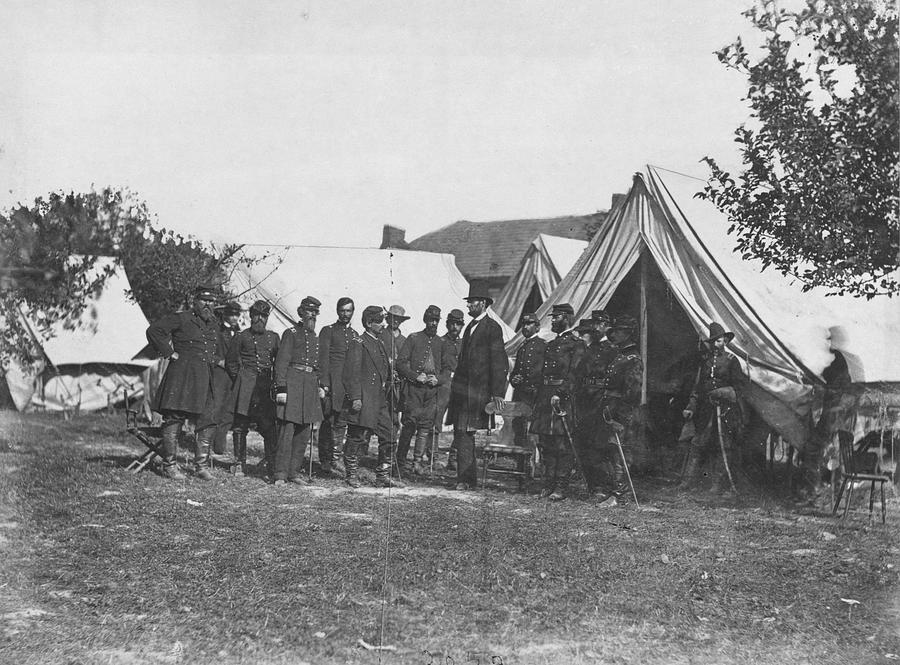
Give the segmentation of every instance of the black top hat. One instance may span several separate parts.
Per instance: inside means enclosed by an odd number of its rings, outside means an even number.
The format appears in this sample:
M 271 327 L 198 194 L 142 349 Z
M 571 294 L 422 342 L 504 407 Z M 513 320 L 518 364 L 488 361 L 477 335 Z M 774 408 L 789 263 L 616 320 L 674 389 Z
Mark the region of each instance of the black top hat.
M 452 309 L 447 316 L 447 322 L 453 322 L 464 323 L 464 315 L 462 311 L 458 309 Z
M 436 319 L 439 321 L 441 317 L 441 312 L 440 308 L 434 305 L 429 305 L 426 309 L 423 316 L 423 320 L 426 321 Z
M 477 300 L 484 300 L 489 307 L 494 302 L 493 298 L 490 297 L 487 285 L 483 280 L 473 280 L 470 284 L 470 288 L 468 296 L 464 298 L 466 301 Z
M 709 323 L 709 334 L 707 342 L 712 342 L 721 337 L 726 337 L 726 343 L 730 342 L 734 337 L 734 333 L 725 331 L 723 326 L 716 322 Z
M 249 309 L 249 314 L 251 315 L 258 314 L 268 318 L 271 310 L 269 303 L 263 300 L 258 300 L 253 303 Z

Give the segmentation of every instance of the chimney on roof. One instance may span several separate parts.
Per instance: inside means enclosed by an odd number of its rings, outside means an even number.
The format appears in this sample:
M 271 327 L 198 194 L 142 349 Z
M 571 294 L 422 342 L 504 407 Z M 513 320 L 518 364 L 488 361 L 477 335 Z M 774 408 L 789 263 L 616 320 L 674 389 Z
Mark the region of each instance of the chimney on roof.
M 610 209 L 611 211 L 617 208 L 624 200 L 626 198 L 626 194 L 620 193 L 613 193 L 611 200 L 611 205 Z
M 383 228 L 382 242 L 380 248 L 384 249 L 390 248 L 405 249 L 409 247 L 405 240 L 405 229 L 391 225 L 385 224 Z

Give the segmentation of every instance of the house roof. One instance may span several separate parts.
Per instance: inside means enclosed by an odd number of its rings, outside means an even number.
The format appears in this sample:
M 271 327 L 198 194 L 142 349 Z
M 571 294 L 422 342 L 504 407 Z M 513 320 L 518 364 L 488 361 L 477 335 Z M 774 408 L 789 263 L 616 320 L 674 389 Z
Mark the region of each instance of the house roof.
M 528 219 L 481 222 L 459 221 L 427 234 L 409 242 L 409 249 L 454 254 L 459 270 L 469 279 L 510 278 L 516 271 L 531 242 L 540 234 L 589 241 L 589 228 L 598 226 L 608 216 L 605 210 L 593 214 L 539 219 Z

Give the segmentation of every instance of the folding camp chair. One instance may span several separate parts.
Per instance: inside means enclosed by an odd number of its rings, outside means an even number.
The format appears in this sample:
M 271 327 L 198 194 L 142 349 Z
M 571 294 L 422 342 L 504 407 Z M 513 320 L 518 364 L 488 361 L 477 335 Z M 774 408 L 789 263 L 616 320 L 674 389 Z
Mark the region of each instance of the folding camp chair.
M 841 478 L 841 483 L 832 512 L 833 516 L 837 512 L 845 489 L 849 488 L 842 516 L 842 520 L 846 518 L 850 505 L 855 482 L 870 482 L 869 503 L 869 522 L 873 520 L 873 507 L 876 482 L 880 487 L 881 509 L 882 524 L 886 522 L 886 509 L 884 485 L 890 478 L 889 474 L 881 472 L 865 472 L 857 471 L 857 465 L 859 458 L 867 450 L 854 451 L 852 435 L 847 434 L 839 435 L 839 443 Z
M 492 415 L 500 415 L 505 419 L 501 430 L 488 431 L 488 440 L 482 448 L 477 451 L 482 460 L 482 488 L 484 488 L 488 473 L 517 477 L 520 491 L 524 489 L 525 482 L 534 478 L 534 451 L 531 447 L 517 446 L 514 442 L 514 434 L 511 421 L 513 417 L 530 417 L 532 410 L 530 406 L 522 402 L 505 402 L 502 411 L 494 411 L 493 404 L 489 404 L 485 410 Z M 512 459 L 513 467 L 499 463 L 505 459 Z
M 126 417 L 126 431 L 140 441 L 147 449 L 144 453 L 137 457 L 126 468 L 134 473 L 138 473 L 148 466 L 157 456 L 163 457 L 161 442 L 162 435 L 160 426 L 144 425 L 139 425 L 139 412 L 129 407 L 127 392 L 125 397 Z

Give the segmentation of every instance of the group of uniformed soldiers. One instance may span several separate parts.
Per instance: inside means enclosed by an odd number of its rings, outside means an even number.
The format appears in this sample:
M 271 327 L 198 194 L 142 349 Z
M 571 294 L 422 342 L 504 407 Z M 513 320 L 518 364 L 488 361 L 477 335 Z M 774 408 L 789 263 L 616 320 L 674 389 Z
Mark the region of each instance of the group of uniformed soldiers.
M 154 398 L 153 409 L 162 415 L 163 474 L 171 478 L 184 477 L 176 464 L 177 443 L 185 421 L 192 420 L 195 428 L 194 475 L 208 481 L 212 459 L 228 462 L 235 476 L 245 474 L 247 434 L 254 424 L 265 442 L 261 471 L 277 485 L 309 482 L 303 466 L 314 425 L 320 423 L 318 442 L 320 474 L 342 476 L 351 487 L 361 486 L 360 456 L 367 452 L 371 437 L 378 437 L 378 456 L 373 483 L 379 487 L 402 486 L 401 477 L 427 474 L 450 399 L 451 377 L 456 368 L 465 318 L 456 308 L 447 315 L 445 335 L 437 335 L 442 311 L 432 304 L 423 312 L 424 329 L 404 337 L 399 326 L 409 318 L 402 307 L 366 306 L 361 315 L 362 333 L 351 326 L 355 303 L 345 296 L 336 302 L 337 321 L 314 332 L 321 302 L 310 295 L 301 300 L 297 323 L 279 336 L 266 328 L 271 306 L 259 300 L 249 308 L 250 328 L 237 331 L 241 308 L 235 302 L 217 306 L 216 290 L 201 286 L 195 293 L 191 309 L 164 317 L 147 328 L 148 341 L 169 364 Z M 607 506 L 625 501 L 627 487 L 624 449 L 641 396 L 643 365 L 636 345 L 637 321 L 631 316 L 612 317 L 602 309 L 573 326 L 574 310 L 570 304 L 556 304 L 550 313 L 553 339 L 548 342 L 536 336 L 541 324 L 533 313 L 522 316 L 523 340 L 509 376 L 514 401 L 530 405 L 532 414 L 512 419 L 516 445 L 528 447 L 527 434 L 536 434 L 544 469 L 541 496 L 557 502 L 566 498 L 576 461 L 593 499 Z M 707 342 L 710 352 L 699 371 L 685 416 L 699 423 L 682 485 L 692 485 L 717 436 L 734 454 L 737 423 L 736 408 L 744 377 L 738 361 L 723 349 L 733 336 L 713 322 Z M 226 432 L 232 431 L 233 456 L 226 455 Z M 454 470 L 453 449 L 446 469 Z

